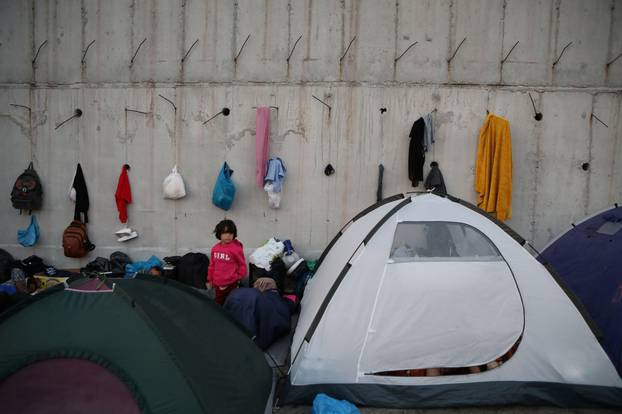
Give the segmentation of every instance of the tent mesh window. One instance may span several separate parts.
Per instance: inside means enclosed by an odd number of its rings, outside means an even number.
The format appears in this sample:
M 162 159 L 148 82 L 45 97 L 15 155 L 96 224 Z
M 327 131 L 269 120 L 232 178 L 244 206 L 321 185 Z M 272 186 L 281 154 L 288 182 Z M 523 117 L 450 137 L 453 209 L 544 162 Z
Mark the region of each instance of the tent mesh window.
M 498 250 L 485 235 L 473 227 L 463 223 L 445 222 L 400 222 L 397 226 L 391 249 L 390 258 L 397 262 L 424 261 L 443 261 L 447 260 L 460 261 L 498 261 L 503 259 Z

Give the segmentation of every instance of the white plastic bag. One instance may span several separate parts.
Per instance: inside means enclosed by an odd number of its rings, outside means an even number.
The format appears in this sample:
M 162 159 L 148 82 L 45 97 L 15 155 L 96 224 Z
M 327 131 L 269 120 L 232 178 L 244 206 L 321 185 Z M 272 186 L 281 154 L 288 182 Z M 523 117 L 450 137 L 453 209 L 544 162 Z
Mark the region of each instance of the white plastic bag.
M 249 257 L 249 262 L 253 264 L 258 267 L 262 268 L 268 271 L 272 270 L 271 269 L 271 262 L 275 257 L 279 257 L 283 254 L 285 247 L 282 241 L 278 241 L 274 238 L 270 238 L 265 244 L 257 248 Z
M 163 186 L 164 198 L 171 199 L 178 199 L 182 198 L 186 196 L 186 192 L 184 182 L 182 176 L 178 173 L 176 164 L 173 168 L 171 173 L 165 178 L 163 182 Z
M 277 209 L 280 207 L 281 197 L 281 193 L 279 192 L 274 192 L 273 189 L 273 183 L 269 182 L 265 184 L 264 189 L 266 192 L 268 196 L 268 201 L 269 207 L 273 209 Z
M 72 179 L 71 180 L 70 187 L 68 193 L 68 197 L 69 197 L 71 201 L 76 202 L 76 191 L 74 187 L 73 188 L 73 184 L 75 180 L 75 174 L 77 173 L 74 173 L 74 175 Z

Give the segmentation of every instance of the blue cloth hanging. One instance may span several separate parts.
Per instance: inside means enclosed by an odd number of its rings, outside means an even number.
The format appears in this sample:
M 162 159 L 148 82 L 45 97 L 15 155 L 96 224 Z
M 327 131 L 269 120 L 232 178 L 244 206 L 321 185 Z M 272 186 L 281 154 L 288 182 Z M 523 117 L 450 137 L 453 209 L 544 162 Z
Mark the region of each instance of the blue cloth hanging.
M 263 183 L 270 182 L 274 185 L 273 186 L 272 191 L 276 193 L 281 192 L 282 188 L 282 183 L 286 175 L 286 169 L 283 162 L 280 158 L 271 158 L 268 162 L 267 172 Z
M 18 241 L 22 246 L 27 247 L 33 246 L 38 241 L 39 235 L 39 228 L 37 220 L 35 215 L 32 215 L 30 225 L 24 230 L 17 230 L 17 237 Z

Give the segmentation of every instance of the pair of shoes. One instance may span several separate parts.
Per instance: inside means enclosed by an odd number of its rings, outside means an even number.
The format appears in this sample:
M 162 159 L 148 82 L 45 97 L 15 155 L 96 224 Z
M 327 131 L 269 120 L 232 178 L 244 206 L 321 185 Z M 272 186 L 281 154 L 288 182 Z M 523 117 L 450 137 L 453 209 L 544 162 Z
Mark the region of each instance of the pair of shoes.
M 115 232 L 115 233 L 118 237 L 118 242 L 124 242 L 135 238 L 139 236 L 138 235 L 137 231 L 129 227 L 125 227 Z
M 125 227 L 115 232 L 115 235 L 119 236 L 119 237 L 124 235 L 129 234 L 133 231 L 133 229 L 129 227 Z
M 134 230 L 128 234 L 123 235 L 120 237 L 119 237 L 117 241 L 120 242 L 124 242 L 135 238 L 138 237 L 138 233 Z

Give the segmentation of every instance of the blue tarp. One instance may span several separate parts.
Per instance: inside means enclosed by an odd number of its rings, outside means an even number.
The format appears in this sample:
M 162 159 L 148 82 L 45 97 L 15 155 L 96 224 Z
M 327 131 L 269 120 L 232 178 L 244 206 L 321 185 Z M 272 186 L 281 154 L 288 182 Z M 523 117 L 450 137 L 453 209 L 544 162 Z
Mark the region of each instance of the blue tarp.
M 622 206 L 617 206 L 593 216 L 577 224 L 544 249 L 538 258 L 541 263 L 551 265 L 557 274 L 582 303 L 602 334 L 601 343 L 618 371 L 622 376 Z

